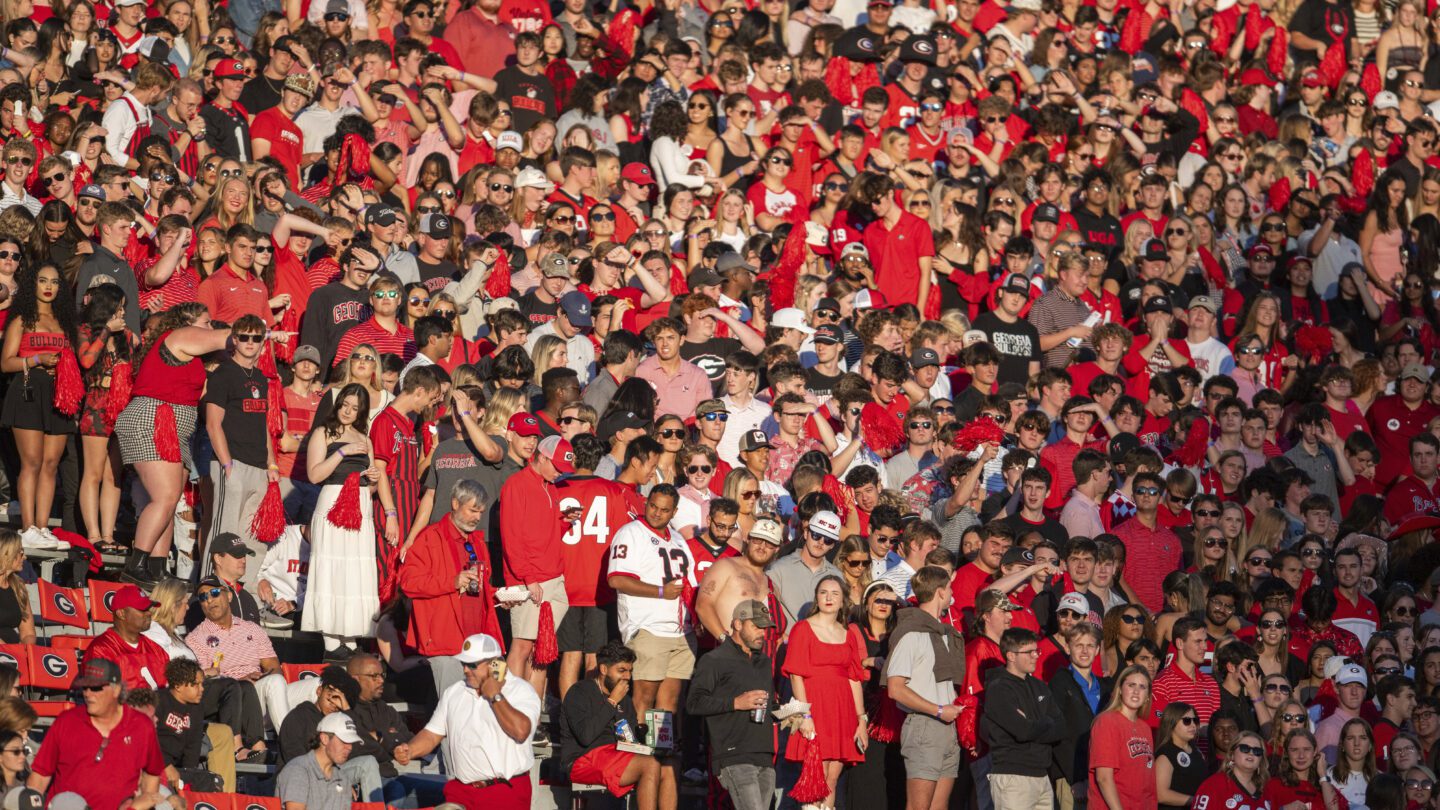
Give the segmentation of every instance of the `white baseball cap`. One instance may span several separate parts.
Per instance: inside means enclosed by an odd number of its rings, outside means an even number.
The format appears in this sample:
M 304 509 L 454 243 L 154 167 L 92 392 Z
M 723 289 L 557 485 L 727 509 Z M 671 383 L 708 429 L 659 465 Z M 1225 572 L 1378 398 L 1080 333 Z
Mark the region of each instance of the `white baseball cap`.
M 750 532 L 749 537 L 763 540 L 776 546 L 783 545 L 783 528 L 779 522 L 769 517 L 764 517 L 756 520 Z
M 1090 606 L 1085 596 L 1077 592 L 1072 592 L 1064 595 L 1059 601 L 1057 605 L 1057 610 L 1071 610 L 1087 617 L 1090 612 Z
M 841 524 L 839 516 L 831 510 L 821 510 L 812 516 L 808 522 L 808 526 L 812 533 L 832 539 L 838 540 Z
M 516 189 L 529 187 L 544 188 L 550 188 L 554 184 L 538 169 L 526 166 L 519 171 L 515 177 L 514 185 Z
M 807 335 L 814 334 L 815 330 L 806 323 L 804 314 L 800 309 L 793 307 L 786 307 L 775 312 L 770 322 L 770 326 L 777 327 L 795 329 Z
M 486 634 L 475 634 L 470 636 L 463 642 L 461 651 L 454 656 L 457 661 L 463 664 L 473 664 L 502 657 L 504 653 L 498 641 L 494 638 Z
M 361 743 L 361 738 L 352 719 L 346 714 L 342 712 L 333 712 L 324 717 L 317 726 L 317 731 L 334 735 L 342 741 L 351 744 Z
M 1356 663 L 1346 663 L 1334 677 L 1334 682 L 1336 686 L 1351 684 L 1358 684 L 1364 686 L 1368 685 L 1368 678 L 1364 669 Z

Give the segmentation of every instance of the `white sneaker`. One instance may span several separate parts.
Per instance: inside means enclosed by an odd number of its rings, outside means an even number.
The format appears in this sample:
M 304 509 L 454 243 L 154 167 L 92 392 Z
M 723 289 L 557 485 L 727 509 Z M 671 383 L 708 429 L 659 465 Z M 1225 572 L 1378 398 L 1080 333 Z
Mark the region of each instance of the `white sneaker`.
M 55 542 L 46 537 L 37 527 L 32 526 L 21 532 L 22 548 L 34 550 L 55 550 L 56 547 Z
M 44 538 L 54 544 L 54 549 L 63 551 L 70 549 L 71 545 L 67 542 L 59 539 L 48 527 L 40 528 L 40 532 Z

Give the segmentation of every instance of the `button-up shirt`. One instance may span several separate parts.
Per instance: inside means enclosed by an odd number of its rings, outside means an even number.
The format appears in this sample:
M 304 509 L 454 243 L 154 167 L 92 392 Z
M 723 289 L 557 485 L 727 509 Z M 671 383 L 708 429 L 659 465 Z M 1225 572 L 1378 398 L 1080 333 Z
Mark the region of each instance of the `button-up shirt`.
M 221 676 L 239 679 L 245 678 L 261 669 L 260 664 L 261 660 L 277 658 L 273 645 L 265 632 L 259 625 L 240 619 L 234 619 L 229 629 L 223 628 L 207 618 L 186 636 L 186 644 L 194 654 L 202 669 L 208 669 L 218 666 Z
M 517 742 L 504 733 L 495 714 L 494 707 L 473 688 L 462 681 L 451 686 L 442 694 L 438 706 L 424 729 L 444 738 L 442 750 L 450 775 L 462 783 L 470 784 L 481 781 L 522 776 L 527 779 L 534 764 L 534 753 L 529 739 Z M 501 691 L 505 701 L 528 718 L 533 730 L 541 712 L 541 701 L 534 688 L 522 678 L 512 676 L 505 679 Z
M 692 420 L 700 403 L 712 397 L 712 386 L 705 372 L 694 364 L 677 357 L 678 365 L 673 375 L 665 370 L 657 357 L 652 356 L 638 364 L 636 376 L 647 381 L 655 388 L 657 395 L 656 415 L 673 414 L 687 421 Z
M 716 449 L 719 458 L 733 467 L 741 466 L 738 455 L 741 438 L 751 430 L 759 429 L 771 414 L 770 405 L 754 397 L 745 405 L 740 405 L 731 397 L 727 395 L 721 398 L 729 414 L 724 431 Z
M 38 217 L 42 206 L 41 202 L 22 188 L 17 192 L 7 183 L 0 183 L 0 211 L 16 205 L 22 206 L 34 217 Z
M 1081 690 L 1093 714 L 1098 714 L 1100 710 L 1098 707 L 1102 692 L 1100 679 L 1091 672 L 1084 672 L 1072 664 L 1068 667 L 1072 672 L 1074 680 Z

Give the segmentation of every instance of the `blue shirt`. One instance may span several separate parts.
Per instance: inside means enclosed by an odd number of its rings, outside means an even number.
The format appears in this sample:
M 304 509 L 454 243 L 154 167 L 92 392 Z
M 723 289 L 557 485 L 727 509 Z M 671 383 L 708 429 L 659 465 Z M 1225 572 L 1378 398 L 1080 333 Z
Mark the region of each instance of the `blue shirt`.
M 1101 687 L 1099 678 L 1090 673 L 1083 673 L 1072 664 L 1070 668 L 1090 707 L 1092 714 L 1098 714 L 1098 707 L 1101 697 Z

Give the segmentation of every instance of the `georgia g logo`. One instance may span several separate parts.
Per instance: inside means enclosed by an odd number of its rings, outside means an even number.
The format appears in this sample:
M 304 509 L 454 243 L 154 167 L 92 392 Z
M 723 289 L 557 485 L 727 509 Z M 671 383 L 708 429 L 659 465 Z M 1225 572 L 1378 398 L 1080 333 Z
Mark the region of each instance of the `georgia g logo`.
M 63 656 L 52 653 L 47 653 L 41 657 L 41 664 L 47 673 L 56 678 L 62 678 L 70 671 L 71 665 Z
M 76 609 L 74 604 L 65 594 L 56 592 L 53 596 L 52 600 L 55 607 L 63 614 L 67 616 L 72 616 L 76 615 Z

